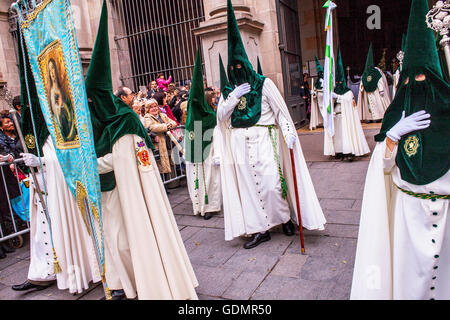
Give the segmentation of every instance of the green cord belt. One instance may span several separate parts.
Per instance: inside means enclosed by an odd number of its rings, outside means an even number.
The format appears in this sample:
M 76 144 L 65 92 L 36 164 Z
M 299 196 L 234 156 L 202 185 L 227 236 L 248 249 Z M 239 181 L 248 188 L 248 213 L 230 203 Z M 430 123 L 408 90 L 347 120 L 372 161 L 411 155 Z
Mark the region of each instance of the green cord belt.
M 257 124 L 253 126 L 260 127 L 264 127 L 268 128 L 269 132 L 269 135 L 271 140 L 274 153 L 274 158 L 278 166 L 278 168 L 281 184 L 282 191 L 282 195 L 283 199 L 287 199 L 287 193 L 288 189 L 285 178 L 284 178 L 280 163 L 280 159 L 277 148 L 277 135 L 276 130 L 274 131 L 273 129 L 276 129 L 276 125 L 259 125 Z
M 450 199 L 450 195 L 442 195 L 436 194 L 432 192 L 430 194 L 424 193 L 415 193 L 401 188 L 397 186 L 398 189 L 405 193 L 409 195 L 417 198 L 426 200 L 430 200 L 434 201 L 438 199 Z

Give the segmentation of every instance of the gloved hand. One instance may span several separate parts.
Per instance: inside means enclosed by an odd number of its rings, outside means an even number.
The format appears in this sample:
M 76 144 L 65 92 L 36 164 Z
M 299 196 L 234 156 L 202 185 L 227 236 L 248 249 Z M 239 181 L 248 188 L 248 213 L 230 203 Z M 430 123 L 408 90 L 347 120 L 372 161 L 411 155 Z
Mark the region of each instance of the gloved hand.
M 219 166 L 220 164 L 220 157 L 214 157 L 213 159 L 213 163 L 215 166 Z
M 334 99 L 338 99 L 338 97 L 339 97 L 336 93 L 332 92 L 332 98 Z
M 251 91 L 251 87 L 250 84 L 246 83 L 245 83 L 241 85 L 236 87 L 232 92 L 234 96 L 238 99 L 239 99 L 243 96 Z
M 398 123 L 391 128 L 386 134 L 392 141 L 397 142 L 401 139 L 401 137 L 414 131 L 425 129 L 429 127 L 431 123 L 431 120 L 426 120 L 430 118 L 430 114 L 427 114 L 425 110 L 421 110 L 405 118 L 405 111 L 403 111 L 402 116 Z
M 298 137 L 292 134 L 288 134 L 285 138 L 286 143 L 289 149 L 293 149 L 297 138 Z
M 30 153 L 21 153 L 20 155 L 23 157 L 25 165 L 29 167 L 38 167 L 40 166 L 40 162 L 38 157 Z M 41 161 L 43 165 L 44 163 L 44 159 L 42 156 Z
M 381 98 L 382 97 L 384 96 L 384 91 L 380 91 Z

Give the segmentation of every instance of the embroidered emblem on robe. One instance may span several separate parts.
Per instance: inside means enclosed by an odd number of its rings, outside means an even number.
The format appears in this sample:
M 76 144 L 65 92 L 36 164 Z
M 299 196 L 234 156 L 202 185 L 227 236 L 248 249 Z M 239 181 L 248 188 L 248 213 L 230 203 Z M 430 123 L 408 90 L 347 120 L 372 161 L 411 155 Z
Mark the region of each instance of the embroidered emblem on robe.
M 136 156 L 139 168 L 142 169 L 150 169 L 151 167 L 151 163 L 149 154 L 146 148 L 145 147 L 145 143 L 146 142 L 142 141 L 137 143 L 138 148 L 136 148 Z
M 416 154 L 419 146 L 419 141 L 417 137 L 415 136 L 411 136 L 405 141 L 404 148 L 405 150 L 407 155 L 410 157 Z
M 26 145 L 28 149 L 35 149 L 36 145 L 35 139 L 33 135 L 29 134 L 27 135 L 26 135 L 24 140 L 25 140 Z
M 241 110 L 245 109 L 247 104 L 247 100 L 243 95 L 240 99 L 240 101 L 238 105 L 238 109 Z

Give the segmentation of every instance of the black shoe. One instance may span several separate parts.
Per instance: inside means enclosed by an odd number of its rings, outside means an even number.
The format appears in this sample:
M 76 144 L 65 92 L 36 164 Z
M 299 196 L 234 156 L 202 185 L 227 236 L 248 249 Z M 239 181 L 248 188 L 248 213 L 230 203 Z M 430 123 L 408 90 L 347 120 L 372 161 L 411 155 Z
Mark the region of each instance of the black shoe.
M 51 286 L 54 283 L 47 285 L 39 285 L 33 284 L 27 280 L 23 283 L 18 285 L 13 285 L 12 288 L 13 290 L 18 291 L 24 291 L 32 289 L 36 289 L 38 291 L 45 289 Z
M 354 160 L 354 156 L 350 154 L 351 155 L 347 155 L 344 160 L 346 162 L 352 162 Z
M 294 225 L 291 220 L 284 224 L 282 224 L 283 233 L 288 236 L 293 236 L 295 233 L 295 229 Z
M 246 249 L 250 249 L 255 247 L 259 245 L 260 243 L 268 241 L 271 239 L 270 233 L 268 231 L 263 234 L 261 233 L 254 234 L 249 242 L 246 243 L 242 246 Z
M 8 244 L 6 243 L 1 243 L 0 245 L 4 251 L 4 252 L 9 253 L 14 253 L 16 250 Z
M 112 290 L 111 293 L 111 300 L 126 300 L 126 296 L 124 290 Z
M 344 157 L 342 153 L 336 153 L 335 158 L 336 160 L 340 160 L 344 158 L 342 157 Z
M 208 220 L 212 218 L 213 215 L 209 212 L 206 212 L 204 216 L 203 215 L 204 220 Z

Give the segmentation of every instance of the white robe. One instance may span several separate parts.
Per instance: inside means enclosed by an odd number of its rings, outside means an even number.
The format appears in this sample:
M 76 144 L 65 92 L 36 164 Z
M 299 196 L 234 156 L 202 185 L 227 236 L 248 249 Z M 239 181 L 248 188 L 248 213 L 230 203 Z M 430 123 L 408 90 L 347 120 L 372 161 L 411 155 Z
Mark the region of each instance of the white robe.
M 360 84 L 358 102 L 357 106 L 360 118 L 360 120 L 379 120 L 383 119 L 385 111 L 389 106 L 391 102 L 389 86 L 388 85 L 387 80 L 384 74 L 380 69 L 375 68 L 380 72 L 382 76 L 379 80 L 377 85 L 377 89 L 371 93 L 367 93 L 364 89 L 362 80 Z
M 102 193 L 102 216 L 104 225 L 106 257 L 106 280 L 113 290 L 123 288 L 128 298 L 133 298 L 137 295 L 140 300 L 171 300 L 198 299 L 195 289 L 198 283 L 189 259 L 169 202 L 152 152 L 146 147 L 138 147 L 143 143 L 143 139 L 135 135 L 125 135 L 115 142 L 112 152 L 98 159 L 99 173 L 106 173 L 114 170 L 116 181 L 116 187 L 111 191 Z
M 43 155 L 45 159 L 45 182 L 48 194 L 47 201 L 48 210 L 51 222 L 51 226 L 53 241 L 57 257 L 62 271 L 56 275 L 58 288 L 62 290 L 69 289 L 70 293 L 80 293 L 89 288 L 90 281 L 97 282 L 101 281 L 94 245 L 75 199 L 66 182 L 60 165 L 55 150 L 51 137 L 49 137 L 43 147 Z
M 44 210 L 38 196 L 34 182 L 30 175 L 30 225 L 30 262 L 28 274 L 28 279 L 34 282 L 44 282 L 56 280 L 56 276 L 54 273 L 53 254 L 49 226 Z M 44 190 L 41 173 L 37 171 L 36 176 L 40 187 L 42 191 Z M 44 200 L 45 202 L 45 195 L 43 195 Z
M 210 153 L 203 163 L 193 163 L 186 161 L 186 174 L 188 190 L 193 206 L 193 211 L 194 215 L 199 215 L 204 216 L 206 212 L 217 212 L 221 210 L 222 204 L 222 193 L 220 177 L 220 166 L 214 164 L 214 159 L 218 158 L 220 162 L 220 157 L 214 145 L 214 141 L 216 140 L 218 127 L 214 128 L 213 140 L 211 144 Z M 205 190 L 208 196 L 208 204 L 205 203 Z M 195 188 L 195 181 L 198 176 L 198 189 Z
M 401 76 L 400 69 L 397 69 L 393 76 L 392 96 L 392 100 L 394 99 L 397 91 L 397 87 L 399 83 L 400 79 L 400 74 Z
M 346 94 L 337 96 L 337 102 L 335 110 L 336 114 L 334 118 L 335 130 L 335 134 L 332 138 L 325 130 L 324 135 L 324 155 L 330 155 L 334 156 L 336 153 L 351 154 L 358 156 L 364 155 L 370 152 L 370 150 L 361 125 L 352 90 L 347 92 Z
M 261 117 L 257 124 L 262 125 L 277 125 L 277 129 L 272 131 L 276 138 L 277 151 L 280 156 L 280 163 L 288 188 L 287 200 L 283 200 L 279 173 L 268 128 L 255 126 L 247 128 L 231 128 L 231 115 L 239 100 L 231 93 L 226 100 L 221 98 L 217 112 L 219 129 L 218 134 L 217 145 L 221 158 L 221 177 L 223 193 L 225 240 L 231 240 L 237 237 L 266 231 L 275 226 L 287 222 L 291 219 L 298 224 L 291 164 L 289 151 L 283 138 L 288 134 L 297 134 L 287 107 L 278 89 L 270 79 L 266 78 L 262 92 Z M 303 226 L 308 229 L 324 230 L 325 219 L 314 189 L 302 151 L 299 139 L 296 139 L 293 152 L 296 169 Z
M 319 125 L 323 124 L 323 118 L 320 110 L 322 110 L 323 106 L 323 90 L 321 89 L 316 89 L 314 86 L 314 82 L 313 85 L 311 99 L 311 107 L 310 120 L 309 129 L 312 130 L 316 129 Z
M 450 223 L 448 223 L 449 206 L 450 200 L 440 199 L 435 201 L 418 199 L 399 190 L 396 186 L 417 193 L 433 193 L 445 195 L 450 194 L 450 174 L 448 173 L 434 182 L 422 186 L 409 183 L 401 179 L 399 170 L 395 163 L 397 148 L 391 153 L 384 142 L 377 144 L 369 165 L 363 199 L 359 233 L 351 293 L 351 299 L 450 299 Z

